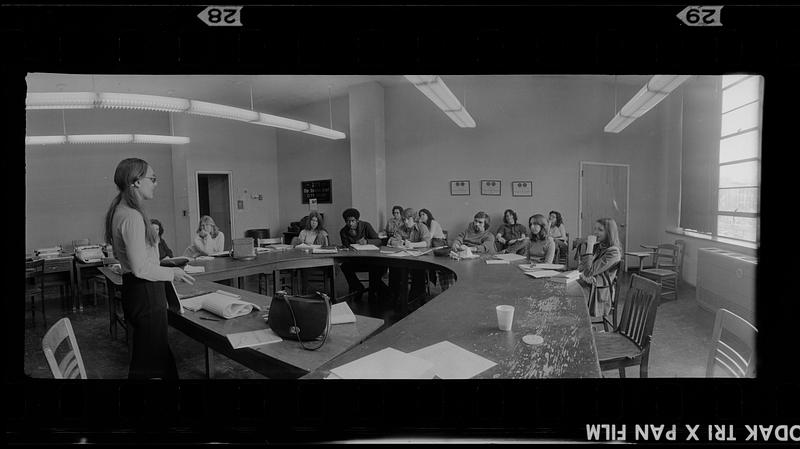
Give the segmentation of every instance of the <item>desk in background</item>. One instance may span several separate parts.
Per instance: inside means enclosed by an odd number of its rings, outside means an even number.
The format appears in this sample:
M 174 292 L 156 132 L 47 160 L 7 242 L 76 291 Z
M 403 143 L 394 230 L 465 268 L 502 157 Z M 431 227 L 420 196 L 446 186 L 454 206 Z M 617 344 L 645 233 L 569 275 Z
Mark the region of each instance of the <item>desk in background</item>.
M 72 311 L 75 311 L 74 298 L 75 293 L 74 286 L 74 276 L 73 256 L 65 256 L 61 257 L 46 258 L 44 264 L 45 287 L 56 285 L 65 285 L 66 295 L 62 295 L 62 308 L 65 308 L 68 302 L 72 304 Z M 67 277 L 66 283 L 62 282 L 54 283 L 48 283 L 48 279 Z

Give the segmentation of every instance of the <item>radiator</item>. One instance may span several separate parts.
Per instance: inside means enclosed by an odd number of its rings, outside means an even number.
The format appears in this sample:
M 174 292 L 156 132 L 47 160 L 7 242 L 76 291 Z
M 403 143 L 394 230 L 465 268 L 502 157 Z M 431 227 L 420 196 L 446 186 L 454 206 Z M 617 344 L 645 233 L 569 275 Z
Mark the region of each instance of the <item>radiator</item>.
M 697 254 L 697 270 L 696 297 L 700 306 L 715 313 L 720 308 L 726 308 L 752 323 L 754 319 L 756 287 L 755 276 L 757 261 L 755 257 L 716 248 L 699 248 Z

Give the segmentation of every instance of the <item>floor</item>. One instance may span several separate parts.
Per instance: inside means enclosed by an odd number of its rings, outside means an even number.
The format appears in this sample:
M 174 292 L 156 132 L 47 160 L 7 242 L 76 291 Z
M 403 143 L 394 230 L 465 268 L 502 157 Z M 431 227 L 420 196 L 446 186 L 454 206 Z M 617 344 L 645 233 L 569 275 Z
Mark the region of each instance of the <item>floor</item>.
M 714 316 L 696 304 L 694 287 L 683 284 L 678 293 L 678 299 L 662 303 L 658 309 L 649 365 L 649 377 L 704 377 Z M 128 353 L 124 330 L 119 329 L 117 339 L 110 336 L 107 306 L 104 298 L 99 298 L 96 306 L 92 304 L 92 294 L 86 294 L 84 301 L 84 313 L 62 312 L 60 300 L 53 295 L 47 299 L 47 324 L 51 325 L 63 316 L 68 316 L 72 324 L 89 378 L 112 379 L 126 378 L 128 370 Z M 169 328 L 169 337 L 181 379 L 205 379 L 203 346 L 173 328 Z M 41 348 L 41 341 L 46 329 L 37 310 L 35 326 L 31 321 L 28 310 L 25 317 L 25 373 L 33 377 L 48 378 L 52 376 Z M 384 319 L 388 327 L 400 318 L 388 300 L 370 305 L 365 294 L 361 300 L 348 301 L 355 313 Z M 216 378 L 246 378 L 262 379 L 261 375 L 221 355 L 216 355 Z M 343 276 L 337 275 L 336 296 L 344 295 L 348 290 Z M 252 277 L 246 279 L 245 288 L 249 290 L 257 290 L 257 279 Z M 638 367 L 629 367 L 626 372 L 627 377 L 638 377 Z M 619 377 L 617 370 L 602 373 L 606 377 Z M 438 288 L 431 287 L 431 296 L 438 294 Z M 620 297 L 625 297 L 622 289 Z

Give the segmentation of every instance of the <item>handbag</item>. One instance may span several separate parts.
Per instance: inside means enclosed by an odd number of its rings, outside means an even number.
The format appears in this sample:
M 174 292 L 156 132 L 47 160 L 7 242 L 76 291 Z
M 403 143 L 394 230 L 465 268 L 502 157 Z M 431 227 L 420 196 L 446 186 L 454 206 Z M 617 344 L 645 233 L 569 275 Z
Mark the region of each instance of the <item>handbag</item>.
M 280 337 L 286 339 L 296 339 L 304 349 L 311 350 L 319 349 L 326 341 L 330 327 L 330 299 L 326 294 L 318 292 L 308 295 L 297 296 L 289 295 L 284 291 L 277 291 L 271 302 L 267 321 L 270 328 Z M 317 339 L 321 336 L 323 337 L 321 343 L 315 347 L 307 347 L 303 342 Z

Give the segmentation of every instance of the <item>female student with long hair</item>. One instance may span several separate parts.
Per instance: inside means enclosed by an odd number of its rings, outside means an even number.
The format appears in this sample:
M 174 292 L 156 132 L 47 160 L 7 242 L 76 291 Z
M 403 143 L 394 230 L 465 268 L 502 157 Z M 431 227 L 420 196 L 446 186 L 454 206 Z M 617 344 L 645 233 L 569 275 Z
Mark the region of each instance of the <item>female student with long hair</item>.
M 558 246 L 560 252 L 565 258 L 568 252 L 567 234 L 562 214 L 557 211 L 553 210 L 549 212 L 549 231 L 550 235 L 554 240 Z
M 198 229 L 192 245 L 186 251 L 185 255 L 190 257 L 205 256 L 218 253 L 224 251 L 225 241 L 225 237 L 223 232 L 219 230 L 211 216 L 205 215 L 200 218 Z
M 157 234 L 157 245 L 159 252 L 159 259 L 171 258 L 173 257 L 173 253 L 166 243 L 162 237 L 164 233 L 164 229 L 162 223 L 157 219 L 151 219 L 150 222 Z
M 304 229 L 300 231 L 298 238 L 295 242 L 295 246 L 298 244 L 317 245 L 328 246 L 329 242 L 328 234 L 324 226 L 324 222 L 321 214 L 317 211 L 311 211 L 308 216 Z
M 527 246 L 527 256 L 530 261 L 536 263 L 552 263 L 555 255 L 555 250 L 556 246 L 554 240 L 549 235 L 549 226 L 546 218 L 541 214 L 535 214 L 529 218 L 530 237 L 530 241 Z
M 441 225 L 435 220 L 431 212 L 427 209 L 423 208 L 418 212 L 419 221 L 425 224 L 431 234 L 431 242 L 430 246 L 433 247 L 446 246 L 447 244 Z
M 173 288 L 166 283 L 179 279 L 191 284 L 194 279 L 179 268 L 160 267 L 156 232 L 152 226 L 142 202 L 153 199 L 157 181 L 152 168 L 142 159 L 130 158 L 119 162 L 113 178 L 119 192 L 109 206 L 105 219 L 105 240 L 112 242 L 116 258 L 121 265 L 123 282 L 122 289 L 122 304 L 126 322 L 132 331 L 132 350 L 128 378 L 135 379 L 160 378 L 177 379 L 177 371 L 174 359 L 167 340 L 167 311 L 166 288 Z
M 589 299 L 589 307 L 590 315 L 595 317 L 607 315 L 611 308 L 611 299 L 609 289 L 605 288 L 595 290 L 600 293 L 595 297 L 589 297 L 592 284 L 602 287 L 610 285 L 616 278 L 622 253 L 617 224 L 612 218 L 600 218 L 594 223 L 592 234 L 596 239 L 596 243 L 590 246 L 586 240 L 579 245 L 580 263 L 578 269 L 580 273 L 579 281 Z

